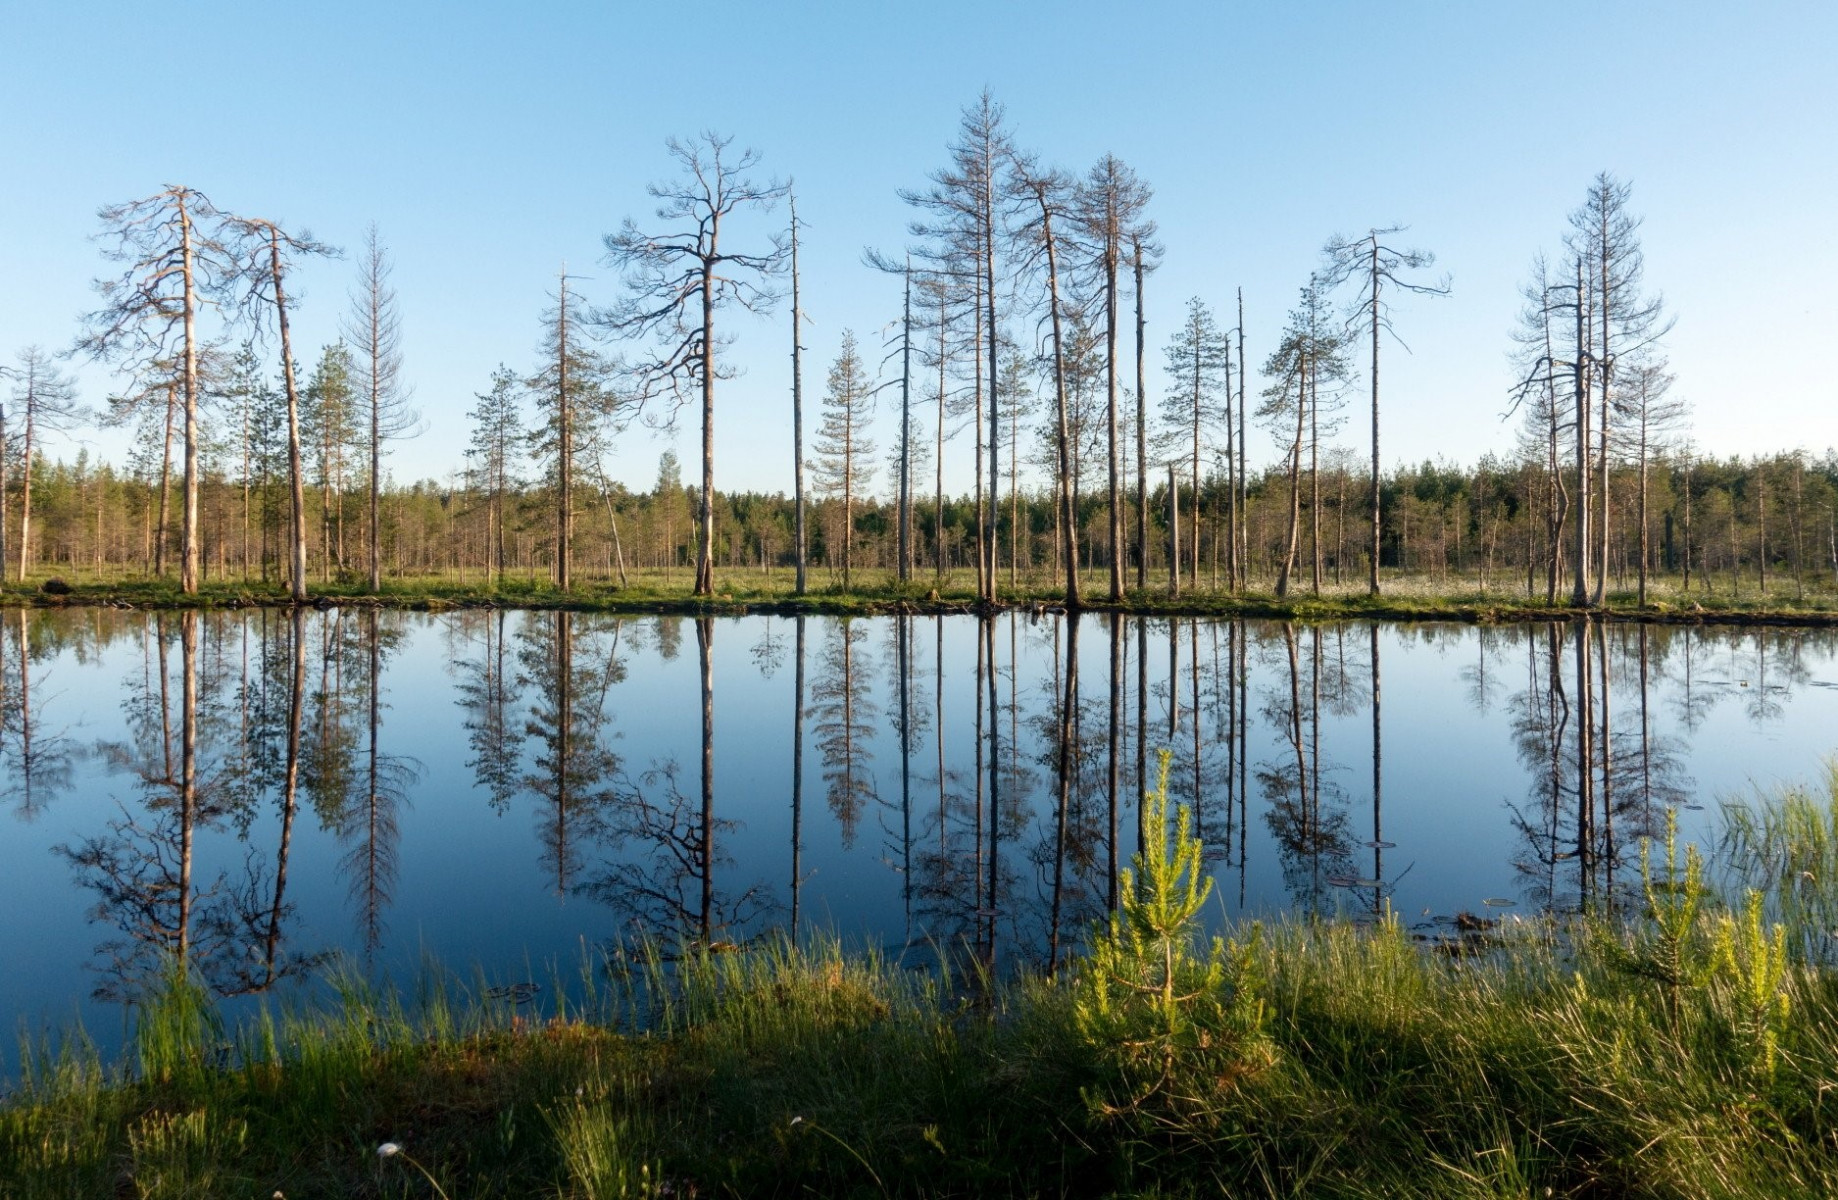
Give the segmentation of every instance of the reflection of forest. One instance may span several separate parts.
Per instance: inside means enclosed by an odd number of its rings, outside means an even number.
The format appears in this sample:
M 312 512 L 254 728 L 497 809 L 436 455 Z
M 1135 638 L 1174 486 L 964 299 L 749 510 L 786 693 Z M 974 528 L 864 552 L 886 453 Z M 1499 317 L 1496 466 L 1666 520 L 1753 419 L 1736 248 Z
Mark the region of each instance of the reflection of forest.
M 1118 902 L 1121 879 L 1142 839 L 1139 798 L 1167 750 L 1171 799 L 1190 806 L 1224 898 L 1243 907 L 1262 844 L 1294 909 L 1321 914 L 1380 911 L 1404 872 L 1454 848 L 1386 841 L 1384 718 L 1410 720 L 1413 697 L 1381 686 L 1382 643 L 1471 656 L 1458 678 L 1469 707 L 1506 716 L 1525 784 L 1508 811 L 1520 901 L 1566 909 L 1617 905 L 1637 889 L 1639 844 L 1692 798 L 1688 743 L 1719 710 L 1753 727 L 1780 722 L 1838 644 L 1833 631 L 1575 623 L 1480 629 L 1045 616 L 754 619 L 751 641 L 726 620 L 481 611 L 440 618 L 473 795 L 495 821 L 527 809 L 528 848 L 516 864 L 557 901 L 588 900 L 583 919 L 610 918 L 614 939 L 738 941 L 805 922 L 836 853 L 871 867 L 897 901 L 895 943 L 960 950 L 980 960 L 1055 963 Z M 102 994 L 130 996 L 167 955 L 184 959 L 223 994 L 262 992 L 320 961 L 327 941 L 373 957 L 391 943 L 405 823 L 426 776 L 393 673 L 425 625 L 405 613 L 339 610 L 134 615 L 9 612 L 0 624 L 0 804 L 18 820 L 40 821 L 66 797 L 79 770 L 102 769 L 125 785 L 115 814 L 58 848 L 93 903 Z M 87 745 L 75 741 L 67 663 L 123 659 L 120 733 Z M 718 650 L 788 703 L 717 708 Z M 343 892 L 355 927 L 299 934 L 298 896 Z M 788 821 L 789 859 L 762 862 L 749 830 Z M 334 851 L 310 858 L 321 878 L 302 879 L 294 861 L 303 833 Z M 627 727 L 662 710 L 672 734 L 633 742 Z M 784 753 L 764 782 L 743 756 Z

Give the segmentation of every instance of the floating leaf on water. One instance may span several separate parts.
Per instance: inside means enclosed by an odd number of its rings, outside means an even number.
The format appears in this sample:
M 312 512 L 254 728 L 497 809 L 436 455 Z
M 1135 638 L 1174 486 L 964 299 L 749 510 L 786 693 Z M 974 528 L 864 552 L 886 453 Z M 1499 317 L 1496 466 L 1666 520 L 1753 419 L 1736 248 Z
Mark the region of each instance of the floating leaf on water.
M 1367 848 L 1382 849 L 1389 849 L 1396 848 L 1397 843 L 1381 840 L 1371 840 L 1364 843 Z
M 1517 901 L 1507 898 L 1485 898 L 1482 903 L 1487 907 L 1498 908 L 1507 908 L 1516 907 Z
M 486 997 L 497 1000 L 507 1000 L 514 1005 L 523 1005 L 532 1002 L 541 990 L 541 985 L 531 982 L 521 982 L 506 985 L 490 987 L 485 990 Z
M 1701 804 L 1690 803 L 1680 806 L 1688 811 L 1703 811 L 1705 806 Z

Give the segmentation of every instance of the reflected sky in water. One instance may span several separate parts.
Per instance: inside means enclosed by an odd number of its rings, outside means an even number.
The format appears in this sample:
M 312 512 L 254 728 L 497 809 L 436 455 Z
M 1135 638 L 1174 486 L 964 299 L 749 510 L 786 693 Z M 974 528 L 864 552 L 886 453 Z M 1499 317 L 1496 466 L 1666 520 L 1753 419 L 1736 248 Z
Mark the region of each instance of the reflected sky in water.
M 1637 885 L 1639 842 L 1675 808 L 1688 835 L 1714 834 L 1716 798 L 1813 774 L 1838 728 L 1838 633 L 1828 630 L 1610 625 L 1324 625 L 1088 617 L 681 618 L 486 611 L 433 615 L 357 610 L 162 615 L 86 610 L 0 613 L 0 906 L 0 1015 L 34 1030 L 82 1019 L 106 1047 L 120 1039 L 121 1011 L 162 955 L 181 951 L 233 1006 L 299 986 L 336 958 L 407 979 L 426 955 L 503 980 L 548 979 L 548 965 L 649 936 L 735 942 L 796 925 L 923 957 L 946 945 L 1000 965 L 1054 963 L 1106 909 L 1139 838 L 1136 797 L 1167 750 L 1171 796 L 1196 808 L 1222 915 L 1300 912 L 1361 916 L 1390 904 L 1413 924 L 1509 901 L 1519 912 L 1615 904 Z

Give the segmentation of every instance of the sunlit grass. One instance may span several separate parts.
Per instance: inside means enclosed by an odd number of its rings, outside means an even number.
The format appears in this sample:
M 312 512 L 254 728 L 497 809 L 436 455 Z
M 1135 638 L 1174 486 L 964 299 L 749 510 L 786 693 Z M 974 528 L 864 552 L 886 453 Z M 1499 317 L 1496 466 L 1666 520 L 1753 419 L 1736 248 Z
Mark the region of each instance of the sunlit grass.
M 627 612 L 729 612 L 762 607 L 833 613 L 962 609 L 976 603 L 975 573 L 959 569 L 940 576 L 923 566 L 904 584 L 888 569 L 855 570 L 852 588 L 843 589 L 837 573 L 813 568 L 805 595 L 798 595 L 790 568 L 729 567 L 718 569 L 713 597 L 693 596 L 693 574 L 685 568 L 629 570 L 624 581 L 604 573 L 581 572 L 572 591 L 562 593 L 542 574 L 522 571 L 489 578 L 478 572 L 388 578 L 374 597 L 360 577 L 310 581 L 314 600 L 420 609 L 483 605 Z M 1551 605 L 1542 600 L 1542 582 L 1528 596 L 1523 577 L 1453 573 L 1386 573 L 1381 596 L 1369 597 L 1363 579 L 1326 580 L 1317 595 L 1304 575 L 1283 599 L 1274 596 L 1270 579 L 1258 577 L 1238 596 L 1209 571 L 1185 579 L 1179 597 L 1169 595 L 1166 571 L 1154 571 L 1144 589 L 1129 588 L 1120 607 L 1131 612 L 1311 619 L 1358 618 L 1496 620 L 1534 619 L 1571 614 L 1567 592 Z M 1838 616 L 1838 590 L 1824 574 L 1809 578 L 1803 595 L 1790 578 L 1761 594 L 1752 581 L 1738 593 L 1721 583 L 1707 592 L 1696 581 L 1688 592 L 1678 577 L 1655 577 L 1644 609 L 1629 582 L 1617 580 L 1606 601 L 1607 612 L 1663 620 L 1833 619 Z M 55 573 L 45 570 L 24 584 L 0 584 L 0 603 L 126 604 L 138 607 L 221 607 L 288 602 L 279 582 L 208 577 L 195 597 L 184 596 L 174 579 L 152 579 L 125 573 L 71 574 L 68 595 L 46 595 L 41 588 Z M 998 571 L 998 598 L 1004 604 L 1058 606 L 1064 595 L 1051 572 L 1037 567 L 1012 573 Z M 1082 571 L 1084 602 L 1090 607 L 1107 608 L 1107 571 Z

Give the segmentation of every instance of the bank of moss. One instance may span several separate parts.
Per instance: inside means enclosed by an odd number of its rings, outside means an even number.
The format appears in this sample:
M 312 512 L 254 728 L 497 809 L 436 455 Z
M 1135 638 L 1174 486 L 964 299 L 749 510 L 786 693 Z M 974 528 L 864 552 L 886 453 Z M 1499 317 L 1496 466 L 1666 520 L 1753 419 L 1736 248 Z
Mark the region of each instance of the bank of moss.
M 994 606 L 978 602 L 971 579 L 961 575 L 903 585 L 889 579 L 848 589 L 818 584 L 797 595 L 785 573 L 741 571 L 717 576 L 718 590 L 712 597 L 694 597 L 686 579 L 653 572 L 637 575 L 625 586 L 594 580 L 565 593 L 542 581 L 517 576 L 485 584 L 431 578 L 390 581 L 374 595 L 360 582 L 314 583 L 309 604 L 357 605 L 419 611 L 498 607 L 632 614 L 739 615 L 750 613 L 840 615 L 959 613 L 1016 609 L 1034 613 L 1063 610 L 1063 594 L 1043 580 L 1002 586 Z M 1107 602 L 1102 588 L 1087 588 L 1082 601 L 1088 612 L 1313 621 L 1347 619 L 1416 621 L 1435 620 L 1493 623 L 1576 619 L 1584 615 L 1659 623 L 1838 625 L 1838 591 L 1815 588 L 1803 593 L 1684 593 L 1671 586 L 1656 586 L 1644 607 L 1632 592 L 1611 592 L 1602 607 L 1590 609 L 1526 598 L 1522 591 L 1479 588 L 1474 581 L 1400 577 L 1376 598 L 1354 588 L 1331 589 L 1318 596 L 1304 589 L 1281 598 L 1258 590 L 1238 595 L 1203 585 L 1172 597 L 1164 586 L 1129 591 L 1120 603 Z M 120 579 L 60 581 L 47 591 L 47 579 L 0 585 L 0 606 L 103 607 L 164 610 L 288 605 L 284 587 L 235 581 L 210 581 L 188 596 L 171 580 Z

